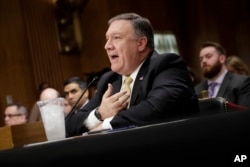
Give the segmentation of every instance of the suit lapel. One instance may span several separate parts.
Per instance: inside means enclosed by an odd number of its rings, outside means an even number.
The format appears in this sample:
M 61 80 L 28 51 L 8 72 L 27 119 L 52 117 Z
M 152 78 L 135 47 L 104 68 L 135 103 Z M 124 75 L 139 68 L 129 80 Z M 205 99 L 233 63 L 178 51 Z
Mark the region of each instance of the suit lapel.
M 232 77 L 231 73 L 227 72 L 227 73 L 224 79 L 223 80 L 222 84 L 221 85 L 219 91 L 217 95 L 217 97 L 224 97 L 224 95 L 225 95 L 231 79 Z
M 132 92 L 132 94 L 130 102 L 130 106 L 132 106 L 136 101 L 136 100 L 138 97 L 142 89 L 142 84 L 144 80 L 148 70 L 149 66 L 148 66 L 150 59 L 151 56 L 149 56 L 145 61 L 141 67 L 136 77 L 134 85 Z
M 141 84 L 143 80 L 144 77 L 142 76 L 140 77 L 137 75 L 134 85 L 132 92 L 131 100 L 130 101 L 130 105 L 133 105 L 135 102 L 138 96 L 140 91 L 141 91 Z

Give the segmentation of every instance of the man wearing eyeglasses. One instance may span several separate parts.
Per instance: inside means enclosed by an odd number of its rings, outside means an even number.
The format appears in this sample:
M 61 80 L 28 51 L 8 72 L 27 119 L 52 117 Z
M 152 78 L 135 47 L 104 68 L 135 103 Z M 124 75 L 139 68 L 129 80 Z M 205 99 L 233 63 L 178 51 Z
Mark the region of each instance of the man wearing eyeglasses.
M 27 123 L 28 119 L 28 112 L 25 106 L 22 105 L 17 103 L 13 103 L 11 104 L 10 104 L 6 107 L 5 112 L 5 125 L 9 126 L 14 125 Z

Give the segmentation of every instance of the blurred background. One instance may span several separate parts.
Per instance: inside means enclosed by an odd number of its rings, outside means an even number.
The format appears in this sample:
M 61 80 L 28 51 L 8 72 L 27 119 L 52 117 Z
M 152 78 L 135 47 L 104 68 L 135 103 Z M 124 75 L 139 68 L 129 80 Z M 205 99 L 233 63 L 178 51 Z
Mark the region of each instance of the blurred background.
M 205 41 L 215 41 L 221 43 L 227 51 L 228 55 L 236 55 L 240 57 L 250 66 L 250 0 L 194 0 L 190 1 L 186 0 L 80 0 L 1 0 L 0 3 L 0 120 L 0 126 L 3 126 L 3 118 L 4 110 L 7 104 L 16 101 L 20 102 L 26 106 L 30 110 L 33 104 L 39 98 L 39 85 L 44 82 L 48 82 L 55 88 L 62 92 L 64 80 L 72 76 L 79 76 L 87 80 L 89 76 L 109 67 L 109 62 L 104 47 L 108 19 L 118 14 L 126 12 L 134 12 L 148 18 L 151 22 L 156 33 L 155 36 L 158 52 L 177 52 L 195 72 L 201 79 L 198 54 L 201 43 Z

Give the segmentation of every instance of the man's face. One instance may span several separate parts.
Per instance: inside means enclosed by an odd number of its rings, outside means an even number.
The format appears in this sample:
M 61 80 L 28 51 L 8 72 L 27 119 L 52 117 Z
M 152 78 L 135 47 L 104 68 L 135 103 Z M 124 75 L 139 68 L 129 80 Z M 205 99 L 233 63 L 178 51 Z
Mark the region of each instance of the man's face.
M 71 83 L 69 84 L 64 87 L 64 94 L 66 99 L 72 107 L 73 107 L 76 102 L 77 102 L 81 95 L 82 95 L 83 91 L 79 86 L 77 83 Z M 79 102 L 79 105 L 76 107 L 78 108 L 82 106 L 88 98 L 88 92 L 87 90 Z
M 26 123 L 26 116 L 23 114 L 19 112 L 18 113 L 17 106 L 10 106 L 6 108 L 5 111 L 5 124 L 9 126 L 14 125 Z
M 204 47 L 206 48 L 201 49 L 200 54 L 200 64 L 202 71 L 203 75 L 207 78 L 210 79 L 214 77 L 219 74 L 225 61 L 225 55 L 219 54 L 217 50 L 213 47 Z
M 107 41 L 105 45 L 105 48 L 111 64 L 111 67 L 112 71 L 116 72 L 122 75 L 130 75 L 137 67 L 141 62 L 139 54 L 140 43 L 133 30 L 133 28 L 130 22 L 125 20 L 117 20 L 119 21 L 114 21 L 109 27 L 106 33 L 106 39 Z

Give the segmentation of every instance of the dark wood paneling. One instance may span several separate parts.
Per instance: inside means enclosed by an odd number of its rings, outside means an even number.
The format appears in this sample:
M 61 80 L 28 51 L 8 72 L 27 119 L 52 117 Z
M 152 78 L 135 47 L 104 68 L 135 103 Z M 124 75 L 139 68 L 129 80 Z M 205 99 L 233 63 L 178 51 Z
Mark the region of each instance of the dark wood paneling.
M 6 105 L 6 96 L 10 95 L 14 100 L 22 103 L 28 107 L 30 103 L 30 100 L 35 98 L 34 94 L 35 88 L 33 77 L 32 66 L 32 62 L 30 58 L 29 48 L 25 31 L 24 19 L 22 15 L 22 11 L 21 6 L 19 0 L 4 0 L 0 2 L 0 55 L 0 69 L 1 73 L 0 78 L 0 100 L 1 112 L 0 117 L 1 119 L 0 124 L 3 125 L 3 115 L 4 109 Z

